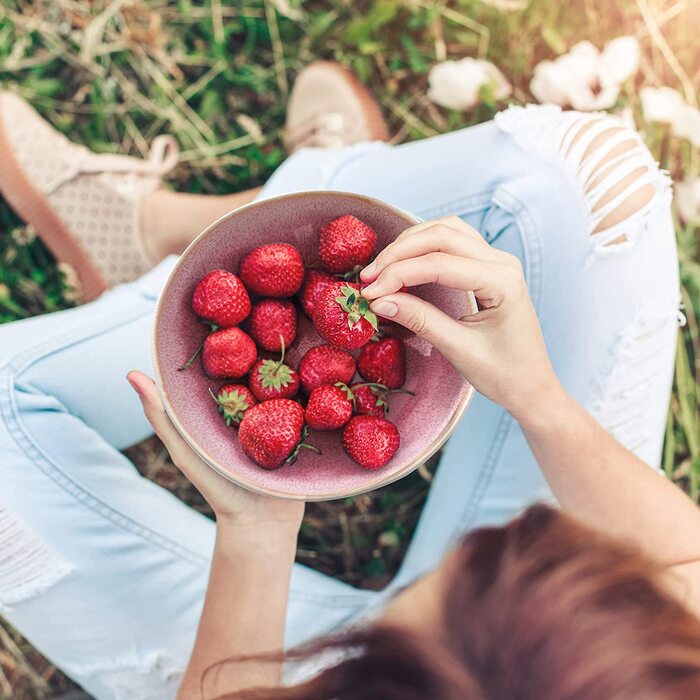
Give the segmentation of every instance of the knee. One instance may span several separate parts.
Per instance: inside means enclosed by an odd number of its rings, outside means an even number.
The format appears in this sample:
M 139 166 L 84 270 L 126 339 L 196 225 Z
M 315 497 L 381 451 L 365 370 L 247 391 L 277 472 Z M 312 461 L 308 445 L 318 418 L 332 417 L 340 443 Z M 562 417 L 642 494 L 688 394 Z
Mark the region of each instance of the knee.
M 665 178 L 638 133 L 618 119 L 608 115 L 581 115 L 565 132 L 560 147 L 564 151 L 560 154 L 569 161 L 569 167 L 576 172 L 576 178 L 582 189 L 590 219 L 589 231 L 593 241 L 604 247 L 618 245 L 633 239 L 645 216 L 662 206 L 664 191 L 668 189 Z
M 587 218 L 587 230 L 595 250 L 613 249 L 621 244 L 633 242 L 648 229 L 648 219 L 661 211 L 670 209 L 670 179 L 659 168 L 652 155 L 637 132 L 617 117 L 603 113 L 585 113 L 561 110 L 550 106 L 533 106 L 526 108 L 514 108 L 498 116 L 497 121 L 502 128 L 513 136 L 521 147 L 546 159 L 568 175 L 578 196 L 582 198 Z

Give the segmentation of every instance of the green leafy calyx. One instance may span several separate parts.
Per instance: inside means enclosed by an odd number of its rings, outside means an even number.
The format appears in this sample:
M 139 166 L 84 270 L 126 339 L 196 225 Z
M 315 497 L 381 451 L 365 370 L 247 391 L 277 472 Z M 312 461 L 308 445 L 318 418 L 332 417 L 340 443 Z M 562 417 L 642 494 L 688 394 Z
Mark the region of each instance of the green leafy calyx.
M 369 301 L 356 290 L 349 286 L 343 286 L 340 290 L 341 296 L 336 297 L 336 301 L 347 314 L 348 327 L 352 330 L 357 323 L 364 318 L 372 327 L 376 331 L 378 328 L 378 321 L 376 316 L 369 306 Z
M 251 406 L 244 394 L 236 390 L 230 392 L 222 391 L 216 396 L 209 388 L 209 393 L 217 404 L 218 411 L 222 414 L 228 427 L 233 423 L 238 424 L 243 419 L 245 412 Z

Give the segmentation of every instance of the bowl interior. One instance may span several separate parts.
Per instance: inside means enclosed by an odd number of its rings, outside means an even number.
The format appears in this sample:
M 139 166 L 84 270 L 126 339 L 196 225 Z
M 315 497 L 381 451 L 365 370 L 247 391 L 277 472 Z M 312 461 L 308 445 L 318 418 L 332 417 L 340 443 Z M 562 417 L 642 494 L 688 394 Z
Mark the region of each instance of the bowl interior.
M 405 338 L 408 372 L 406 388 L 416 393 L 415 397 L 399 394 L 391 396 L 389 418 L 399 427 L 402 445 L 388 465 L 377 471 L 364 470 L 352 462 L 343 451 L 338 430 L 328 433 L 310 431 L 310 442 L 322 450 L 322 456 L 303 449 L 296 464 L 268 472 L 247 459 L 239 445 L 235 429 L 225 426 L 207 389 L 217 390 L 222 383 L 205 377 L 197 360 L 187 371 L 178 371 L 208 332 L 191 310 L 191 296 L 196 283 L 212 269 L 222 268 L 237 272 L 240 259 L 252 248 L 265 243 L 289 242 L 299 249 L 307 266 L 319 266 L 316 241 L 320 227 L 334 218 L 351 213 L 375 229 L 381 249 L 416 221 L 411 215 L 371 198 L 336 192 L 307 192 L 261 200 L 233 212 L 213 224 L 194 241 L 175 266 L 160 296 L 154 327 L 153 344 L 154 371 L 164 405 L 179 432 L 206 462 L 232 480 L 254 491 L 290 498 L 313 500 L 336 498 L 367 491 L 395 480 L 415 468 L 442 445 L 468 404 L 473 390 L 447 360 L 428 343 L 392 324 L 392 332 Z M 411 290 L 456 318 L 474 310 L 464 293 L 429 284 Z M 300 312 L 299 334 L 287 357 L 294 367 L 309 348 L 322 342 L 310 321 Z

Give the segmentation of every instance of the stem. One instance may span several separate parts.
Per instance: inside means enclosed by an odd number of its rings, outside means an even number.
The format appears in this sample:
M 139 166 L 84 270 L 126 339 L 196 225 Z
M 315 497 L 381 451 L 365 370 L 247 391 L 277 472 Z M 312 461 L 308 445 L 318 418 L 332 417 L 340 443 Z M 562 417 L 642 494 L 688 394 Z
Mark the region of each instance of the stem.
M 178 368 L 178 371 L 183 371 L 188 369 L 193 363 L 203 348 L 206 338 L 200 343 L 200 344 L 194 353 L 189 359 L 182 367 Z

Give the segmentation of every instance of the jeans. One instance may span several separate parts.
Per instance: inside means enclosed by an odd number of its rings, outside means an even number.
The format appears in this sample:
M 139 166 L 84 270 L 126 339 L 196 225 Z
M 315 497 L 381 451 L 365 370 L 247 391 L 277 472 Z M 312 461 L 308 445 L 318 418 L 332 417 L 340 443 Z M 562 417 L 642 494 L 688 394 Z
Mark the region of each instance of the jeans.
M 56 664 L 99 700 L 173 698 L 189 656 L 205 593 L 215 524 L 139 474 L 120 451 L 152 433 L 136 396 L 123 378 L 131 368 L 150 372 L 150 330 L 156 297 L 175 260 L 169 257 L 142 279 L 119 287 L 83 307 L 0 326 L 0 613 Z M 672 378 L 678 320 L 679 286 L 668 182 L 634 134 L 609 117 L 540 108 L 512 108 L 492 122 L 407 145 L 364 144 L 337 151 L 307 149 L 292 156 L 274 175 L 260 196 L 307 189 L 335 189 L 373 195 L 426 219 L 452 214 L 474 226 L 490 244 L 520 257 L 555 370 L 566 389 L 614 435 L 655 469 L 659 465 Z M 478 395 L 446 446 L 410 549 L 395 580 L 382 592 L 362 591 L 298 565 L 293 572 L 286 641 L 290 647 L 370 614 L 395 590 L 434 566 L 462 533 L 478 526 L 505 522 L 534 501 L 553 498 L 519 427 L 505 410 Z M 620 183 L 634 171 L 634 183 L 652 185 L 653 197 L 611 228 L 602 224 L 631 191 Z M 626 139 L 635 149 L 602 168 L 593 163 Z M 609 129 L 613 137 L 594 149 L 593 138 Z

